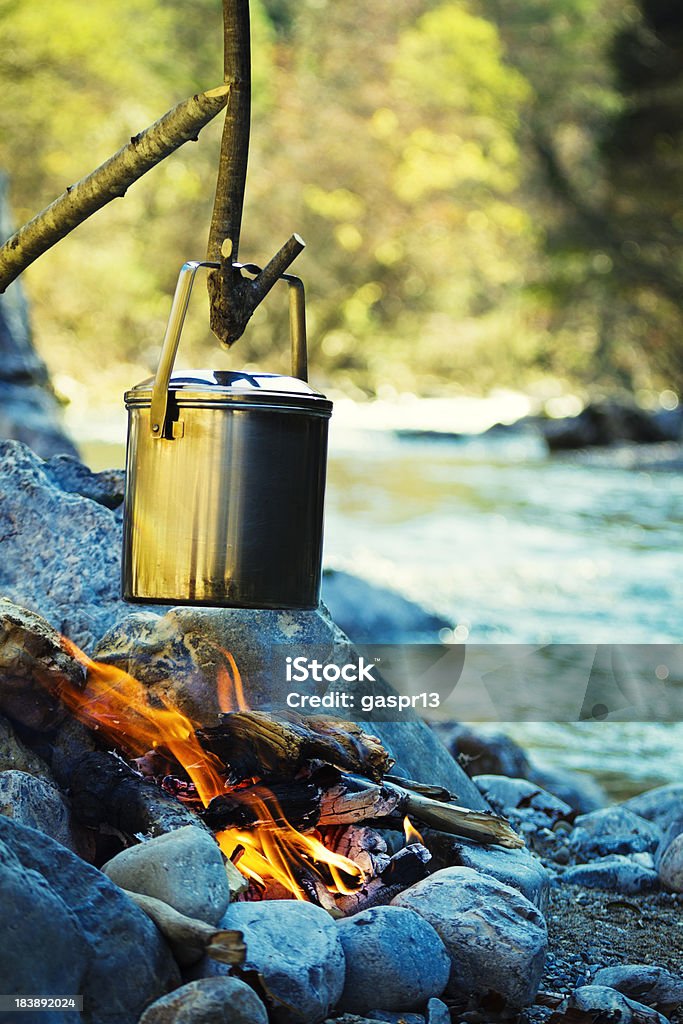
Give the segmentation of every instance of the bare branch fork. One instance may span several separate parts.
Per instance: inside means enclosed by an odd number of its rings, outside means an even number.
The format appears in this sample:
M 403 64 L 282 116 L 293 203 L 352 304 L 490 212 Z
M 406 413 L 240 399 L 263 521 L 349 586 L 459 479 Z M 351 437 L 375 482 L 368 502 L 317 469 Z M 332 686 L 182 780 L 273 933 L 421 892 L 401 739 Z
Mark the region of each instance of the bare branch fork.
M 135 136 L 115 154 L 99 167 L 70 187 L 49 206 L 11 236 L 0 249 L 0 293 L 34 261 L 86 219 L 113 199 L 124 195 L 130 185 L 186 142 L 196 140 L 199 131 L 227 105 L 230 91 L 228 84 L 194 96 L 180 103 L 145 130 Z
M 223 0 L 224 40 L 224 72 L 226 85 L 230 88 L 231 100 L 226 116 L 222 139 L 215 199 L 208 241 L 207 260 L 221 263 L 220 269 L 210 272 L 208 279 L 211 330 L 223 344 L 230 346 L 242 335 L 251 315 L 279 278 L 303 249 L 305 244 L 297 234 L 292 235 L 254 279 L 244 278 L 237 267 L 241 225 L 244 201 L 250 128 L 251 78 L 249 0 Z

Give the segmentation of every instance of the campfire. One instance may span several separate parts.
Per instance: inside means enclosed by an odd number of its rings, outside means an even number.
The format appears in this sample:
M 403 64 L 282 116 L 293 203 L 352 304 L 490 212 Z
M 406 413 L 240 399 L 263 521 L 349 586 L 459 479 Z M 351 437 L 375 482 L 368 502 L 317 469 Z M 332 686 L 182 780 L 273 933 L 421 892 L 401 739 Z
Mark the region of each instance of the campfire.
M 187 814 L 211 830 L 223 853 L 245 878 L 241 900 L 292 898 L 315 903 L 339 917 L 390 901 L 397 893 L 428 875 L 431 857 L 420 830 L 433 828 L 479 841 L 515 848 L 524 844 L 503 818 L 458 806 L 448 791 L 391 775 L 392 760 L 378 739 L 345 720 L 248 709 L 239 669 L 230 653 L 222 650 L 224 662 L 215 680 L 221 721 L 215 726 L 193 721 L 166 698 L 150 693 L 142 683 L 118 667 L 92 660 L 67 639 L 62 640 L 63 650 L 86 670 L 84 686 L 63 676 L 55 690 L 60 700 L 99 742 L 69 779 L 72 802 L 85 820 L 106 791 L 124 786 L 137 792 L 152 819 L 173 800 Z M 142 839 L 133 801 L 122 832 Z

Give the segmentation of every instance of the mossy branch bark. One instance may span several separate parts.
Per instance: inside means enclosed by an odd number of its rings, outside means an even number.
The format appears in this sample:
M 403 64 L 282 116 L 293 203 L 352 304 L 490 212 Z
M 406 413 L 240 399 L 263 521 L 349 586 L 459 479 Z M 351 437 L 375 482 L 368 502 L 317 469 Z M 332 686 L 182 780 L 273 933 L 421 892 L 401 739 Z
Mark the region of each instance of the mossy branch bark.
M 70 187 L 49 206 L 11 236 L 0 249 L 0 293 L 4 290 L 23 270 L 95 212 L 115 198 L 123 196 L 130 185 L 186 142 L 197 138 L 198 132 L 227 105 L 230 90 L 226 84 L 214 89 L 194 96 L 180 103 L 145 130 L 131 138 L 130 142 L 94 171 Z

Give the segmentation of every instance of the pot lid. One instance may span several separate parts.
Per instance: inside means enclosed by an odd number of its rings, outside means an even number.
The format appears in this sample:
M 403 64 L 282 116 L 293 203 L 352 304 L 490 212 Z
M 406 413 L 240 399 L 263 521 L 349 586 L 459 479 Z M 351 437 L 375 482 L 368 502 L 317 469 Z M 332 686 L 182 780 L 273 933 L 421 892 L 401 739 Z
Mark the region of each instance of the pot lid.
M 313 402 L 318 406 L 331 408 L 332 404 L 325 396 L 311 388 L 309 384 L 295 377 L 263 372 L 212 370 L 182 370 L 171 373 L 168 392 L 173 393 L 175 401 L 181 404 L 210 403 L 271 404 L 301 406 Z M 150 402 L 155 378 L 151 377 L 138 384 L 125 394 L 124 398 L 127 405 L 143 405 Z

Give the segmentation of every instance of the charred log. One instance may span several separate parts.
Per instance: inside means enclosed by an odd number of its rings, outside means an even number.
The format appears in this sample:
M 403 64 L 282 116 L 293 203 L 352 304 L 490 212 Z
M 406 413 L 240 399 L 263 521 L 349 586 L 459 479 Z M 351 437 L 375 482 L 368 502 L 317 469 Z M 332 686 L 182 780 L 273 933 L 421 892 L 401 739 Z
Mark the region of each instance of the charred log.
M 377 783 L 393 763 L 388 753 L 377 738 L 365 733 L 357 724 L 324 717 L 304 717 L 291 712 L 274 715 L 260 710 L 222 715 L 220 726 L 197 730 L 197 735 L 203 746 L 230 768 L 232 782 L 239 782 L 251 776 L 277 775 L 287 778 L 293 778 L 303 766 L 316 759 L 366 776 Z
M 412 843 L 395 854 L 381 874 L 382 881 L 389 886 L 399 885 L 404 889 L 427 877 L 430 871 L 429 865 L 432 856 L 428 849 L 419 843 Z
M 76 763 L 72 762 L 67 781 L 74 815 L 81 824 L 92 827 L 108 825 L 128 837 L 161 835 L 189 824 L 204 828 L 199 818 L 189 808 L 138 775 L 120 758 L 113 754 L 94 751 L 85 755 Z
M 264 782 L 235 789 L 231 793 L 215 797 L 204 811 L 200 812 L 202 819 L 214 831 L 230 827 L 253 828 L 268 824 L 280 825 L 287 823 L 301 831 L 316 828 L 320 814 L 320 794 L 315 786 L 305 783 L 287 782 L 270 784 Z

